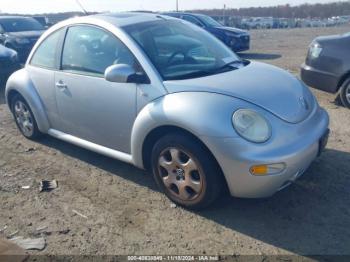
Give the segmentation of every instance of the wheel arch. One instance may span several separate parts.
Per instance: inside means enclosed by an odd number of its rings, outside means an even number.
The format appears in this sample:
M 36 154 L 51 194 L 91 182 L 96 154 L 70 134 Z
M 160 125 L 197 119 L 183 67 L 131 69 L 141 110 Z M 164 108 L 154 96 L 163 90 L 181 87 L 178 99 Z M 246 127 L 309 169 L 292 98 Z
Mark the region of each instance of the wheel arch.
M 151 170 L 151 163 L 152 151 L 156 142 L 163 137 L 170 134 L 174 134 L 183 135 L 189 137 L 194 141 L 199 144 L 202 148 L 213 160 L 217 166 L 218 170 L 220 170 L 220 174 L 224 181 L 226 189 L 229 189 L 224 175 L 219 163 L 211 151 L 202 140 L 191 132 L 185 129 L 176 126 L 168 125 L 163 126 L 159 126 L 150 131 L 146 136 L 142 146 L 142 164 L 144 169 L 150 172 Z
M 336 92 L 338 92 L 345 82 L 350 81 L 350 71 L 347 71 L 346 73 L 341 76 L 337 86 L 337 88 Z
M 217 162 L 214 156 L 206 145 L 195 135 L 186 129 L 175 126 L 169 125 L 163 125 L 165 126 L 160 126 L 155 128 L 148 133 L 145 138 L 142 147 L 142 162 L 143 166 L 146 170 L 150 170 L 151 156 L 152 150 L 156 142 L 161 138 L 167 135 L 172 134 L 178 134 L 183 135 L 189 137 L 194 140 L 198 143 L 207 151 L 208 151 L 215 160 Z
M 11 106 L 12 100 L 16 94 L 21 95 L 28 104 L 33 113 L 39 129 L 42 133 L 47 133 L 50 127 L 50 125 L 45 110 L 44 106 L 34 86 L 25 69 L 21 69 L 10 76 L 7 82 L 5 91 L 5 95 L 6 101 L 10 110 L 11 110 Z

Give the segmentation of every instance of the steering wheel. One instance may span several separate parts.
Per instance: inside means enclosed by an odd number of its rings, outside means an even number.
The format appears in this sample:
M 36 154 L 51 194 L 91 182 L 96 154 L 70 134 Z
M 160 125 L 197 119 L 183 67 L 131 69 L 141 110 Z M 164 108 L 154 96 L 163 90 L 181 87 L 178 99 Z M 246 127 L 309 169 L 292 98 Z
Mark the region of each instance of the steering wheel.
M 173 61 L 176 56 L 180 54 L 181 56 L 182 54 L 184 58 L 182 59 L 185 60 L 186 56 L 186 54 L 182 51 L 175 51 L 170 57 L 167 62 L 167 66 L 169 66 L 173 64 Z

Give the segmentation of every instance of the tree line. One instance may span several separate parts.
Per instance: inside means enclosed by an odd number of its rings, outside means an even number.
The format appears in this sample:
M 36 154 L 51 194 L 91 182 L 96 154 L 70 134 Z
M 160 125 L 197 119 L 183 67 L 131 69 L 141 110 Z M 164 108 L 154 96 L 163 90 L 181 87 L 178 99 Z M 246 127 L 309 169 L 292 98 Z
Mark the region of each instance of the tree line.
M 214 16 L 220 16 L 224 14 L 230 16 L 253 17 L 265 17 L 292 18 L 327 18 L 335 16 L 339 16 L 350 15 L 350 2 L 333 2 L 335 3 L 319 4 L 304 4 L 297 6 L 292 6 L 288 4 L 270 7 L 257 7 L 234 9 L 227 9 L 224 11 L 223 9 L 203 10 L 192 10 L 192 12 L 199 12 Z

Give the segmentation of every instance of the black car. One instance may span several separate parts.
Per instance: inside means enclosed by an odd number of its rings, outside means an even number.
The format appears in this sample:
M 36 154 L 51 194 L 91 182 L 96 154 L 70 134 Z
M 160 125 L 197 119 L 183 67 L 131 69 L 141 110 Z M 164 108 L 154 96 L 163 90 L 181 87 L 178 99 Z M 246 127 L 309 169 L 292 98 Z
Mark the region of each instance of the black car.
M 11 49 L 7 48 L 2 45 L 0 45 L 0 82 L 2 82 L 6 81 L 7 77 L 19 68 L 19 63 L 18 59 L 17 52 Z
M 38 39 L 46 29 L 35 19 L 29 17 L 13 16 L 0 16 L 0 44 L 17 51 L 19 59 L 22 63 L 26 60 L 32 48 Z
M 201 14 L 185 13 L 173 12 L 175 13 L 163 13 L 166 15 L 182 19 L 197 25 L 208 31 L 218 38 L 233 50 L 233 51 L 238 52 L 249 50 L 250 46 L 250 36 L 248 32 L 240 29 L 230 27 L 226 27 L 221 24 L 209 16 Z
M 306 84 L 317 89 L 336 94 L 337 93 L 344 106 L 350 108 L 350 33 L 347 34 L 322 37 L 319 37 L 314 40 L 310 46 L 306 60 L 301 69 L 301 78 Z

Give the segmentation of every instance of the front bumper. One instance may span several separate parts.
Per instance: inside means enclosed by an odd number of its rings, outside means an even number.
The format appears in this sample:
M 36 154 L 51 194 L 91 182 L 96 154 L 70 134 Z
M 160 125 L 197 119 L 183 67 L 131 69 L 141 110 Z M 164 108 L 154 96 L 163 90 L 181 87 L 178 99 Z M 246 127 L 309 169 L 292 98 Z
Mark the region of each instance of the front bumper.
M 319 70 L 305 64 L 304 63 L 301 67 L 301 78 L 308 86 L 328 92 L 332 93 L 336 93 L 338 88 L 339 78 L 335 75 L 331 73 Z
M 328 114 L 322 109 L 317 106 L 315 112 L 306 120 L 298 124 L 284 124 L 283 131 L 289 129 L 290 134 L 285 134 L 282 140 L 277 139 L 269 144 L 256 144 L 248 142 L 241 138 L 215 138 L 203 137 L 202 139 L 217 159 L 226 179 L 231 195 L 236 197 L 247 198 L 261 198 L 268 197 L 287 186 L 301 176 L 316 158 L 327 142 L 329 119 Z M 287 166 L 283 172 L 275 175 L 255 176 L 250 173 L 250 169 L 253 165 L 272 164 L 278 163 L 283 163 Z
M 227 44 L 233 51 L 238 52 L 246 51 L 250 49 L 250 36 L 248 35 L 244 35 L 240 36 L 237 36 L 237 37 L 230 40 L 229 39 Z

